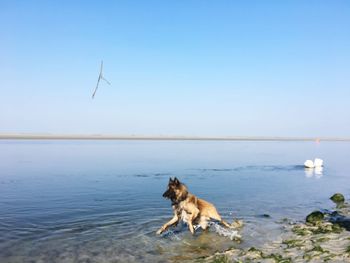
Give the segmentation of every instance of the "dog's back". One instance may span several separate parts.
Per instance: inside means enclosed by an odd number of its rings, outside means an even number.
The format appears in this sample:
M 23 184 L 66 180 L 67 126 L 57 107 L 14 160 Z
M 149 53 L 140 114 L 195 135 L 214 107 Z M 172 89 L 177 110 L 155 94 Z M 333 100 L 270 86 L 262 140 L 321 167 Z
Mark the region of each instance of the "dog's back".
M 221 221 L 221 218 L 216 209 L 214 205 L 202 199 L 198 198 L 197 201 L 197 206 L 200 212 L 200 216 L 204 216 L 215 220 Z

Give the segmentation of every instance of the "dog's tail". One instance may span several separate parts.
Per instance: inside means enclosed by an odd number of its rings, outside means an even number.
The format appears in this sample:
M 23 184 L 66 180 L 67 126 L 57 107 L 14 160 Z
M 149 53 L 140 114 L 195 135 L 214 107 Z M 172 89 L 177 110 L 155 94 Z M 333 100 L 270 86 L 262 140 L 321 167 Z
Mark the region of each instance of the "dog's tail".
M 240 229 L 243 225 L 243 221 L 241 220 L 235 220 L 230 224 L 221 218 L 221 217 L 215 210 L 215 213 L 212 213 L 210 216 L 210 218 L 215 220 L 219 222 L 222 225 L 228 228 L 233 229 Z
M 235 220 L 230 224 L 224 220 L 222 219 L 221 218 L 220 223 L 223 225 L 228 228 L 233 229 L 239 229 L 243 227 L 243 221 L 241 220 Z

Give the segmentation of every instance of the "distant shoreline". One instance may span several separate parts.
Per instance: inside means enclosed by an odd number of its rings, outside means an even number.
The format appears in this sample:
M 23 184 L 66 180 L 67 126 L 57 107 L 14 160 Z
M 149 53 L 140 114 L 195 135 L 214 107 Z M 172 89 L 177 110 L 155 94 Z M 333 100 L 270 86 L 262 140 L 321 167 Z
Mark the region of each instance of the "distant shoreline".
M 350 141 L 350 137 L 295 137 L 261 136 L 142 136 L 134 135 L 136 136 L 128 135 L 125 136 L 121 135 L 97 135 L 67 134 L 0 134 L 0 140 L 137 140 L 174 141 L 242 141 Z

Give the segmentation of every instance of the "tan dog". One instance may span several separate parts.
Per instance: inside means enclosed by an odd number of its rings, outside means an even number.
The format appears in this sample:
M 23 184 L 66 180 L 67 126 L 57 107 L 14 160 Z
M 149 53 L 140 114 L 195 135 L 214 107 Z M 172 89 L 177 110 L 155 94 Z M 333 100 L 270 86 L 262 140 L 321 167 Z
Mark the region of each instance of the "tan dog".
M 189 229 L 192 234 L 194 234 L 194 229 L 193 224 L 198 224 L 203 230 L 207 229 L 210 220 L 216 220 L 226 227 L 231 228 L 236 228 L 241 226 L 243 222 L 235 221 L 232 225 L 223 220 L 217 211 L 214 205 L 202 199 L 200 199 L 188 192 L 187 187 L 182 183 L 175 177 L 174 179 L 170 178 L 169 181 L 167 190 L 164 192 L 163 197 L 171 200 L 174 213 L 174 215 L 172 219 L 161 227 L 157 232 L 157 234 L 160 234 L 166 230 L 169 226 L 176 225 L 181 220 L 188 224 Z

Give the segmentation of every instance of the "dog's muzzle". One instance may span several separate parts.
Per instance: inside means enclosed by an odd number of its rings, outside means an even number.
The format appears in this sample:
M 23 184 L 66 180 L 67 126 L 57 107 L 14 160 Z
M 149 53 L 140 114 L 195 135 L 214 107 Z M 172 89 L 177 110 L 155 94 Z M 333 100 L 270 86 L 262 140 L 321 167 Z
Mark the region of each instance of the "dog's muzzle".
M 165 191 L 167 192 L 164 192 L 162 196 L 165 198 L 169 198 L 169 190 Z
M 168 190 L 164 192 L 163 195 L 164 198 L 171 199 L 175 197 L 175 195 L 172 191 Z

